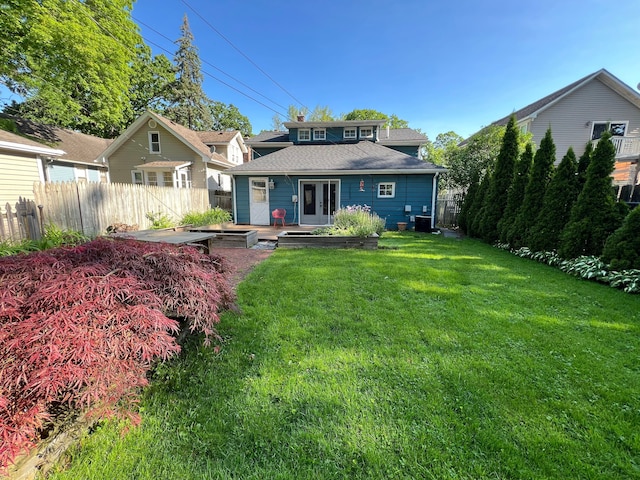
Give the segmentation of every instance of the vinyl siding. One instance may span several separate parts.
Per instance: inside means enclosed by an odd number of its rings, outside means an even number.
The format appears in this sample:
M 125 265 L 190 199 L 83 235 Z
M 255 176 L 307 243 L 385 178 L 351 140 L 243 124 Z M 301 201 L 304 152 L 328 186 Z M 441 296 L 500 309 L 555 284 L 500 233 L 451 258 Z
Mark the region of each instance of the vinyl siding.
M 537 147 L 550 126 L 556 148 L 556 156 L 558 163 L 571 145 L 578 157 L 583 154 L 586 143 L 590 140 L 591 130 L 591 121 L 629 121 L 626 136 L 640 136 L 640 110 L 635 106 L 598 80 L 597 79 L 590 82 L 552 106 L 542 112 L 532 121 L 530 130 L 533 135 L 533 140 Z
M 0 153 L 0 211 L 5 212 L 5 203 L 9 203 L 13 209 L 19 197 L 33 199 L 33 182 L 41 180 L 37 164 L 40 160 L 32 156 L 25 156 L 13 154 Z
M 201 157 L 159 124 L 157 128 L 151 129 L 145 124 L 130 137 L 126 143 L 110 155 L 108 160 L 111 182 L 116 183 L 132 183 L 131 172 L 137 165 L 157 161 L 177 161 L 192 162 L 192 187 L 197 188 L 207 188 L 207 169 Z M 161 153 L 157 154 L 149 153 L 148 131 L 157 131 L 160 135 L 160 147 Z
M 323 180 L 340 180 L 340 194 L 339 203 L 341 207 L 352 205 L 368 205 L 381 217 L 386 219 L 387 229 L 395 229 L 397 222 L 404 221 L 409 222 L 409 215 L 423 215 L 423 205 L 428 209 L 426 215 L 431 215 L 431 203 L 433 183 L 433 175 L 429 174 L 419 175 L 333 175 Z M 320 180 L 318 176 L 272 176 L 268 177 L 275 182 L 275 188 L 269 191 L 270 210 L 277 208 L 283 208 L 287 210 L 287 222 L 293 222 L 295 213 L 295 223 L 299 222 L 298 206 L 291 201 L 292 195 L 298 195 L 299 180 Z M 237 223 L 244 224 L 249 224 L 249 207 L 248 176 L 236 176 L 236 205 Z M 377 198 L 377 184 L 382 183 L 395 182 L 395 198 Z M 404 205 L 412 205 L 411 213 L 404 213 Z M 365 186 L 365 191 L 360 193 L 360 180 L 364 180 Z M 414 225 L 410 222 L 409 229 Z

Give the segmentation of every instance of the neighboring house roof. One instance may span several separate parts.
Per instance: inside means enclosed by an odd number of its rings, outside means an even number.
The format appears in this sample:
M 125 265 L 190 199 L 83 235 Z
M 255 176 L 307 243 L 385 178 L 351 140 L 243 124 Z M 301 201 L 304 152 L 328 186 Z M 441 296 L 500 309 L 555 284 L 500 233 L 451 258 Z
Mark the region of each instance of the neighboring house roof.
M 146 111 L 131 124 L 100 156 L 106 158 L 123 145 L 133 133 L 137 131 L 143 124 L 149 120 L 154 120 L 162 125 L 184 144 L 198 155 L 204 160 L 210 163 L 214 163 L 226 167 L 230 167 L 235 165 L 219 154 L 211 152 L 209 147 L 202 141 L 199 134 L 203 132 L 196 132 L 162 116 L 154 112 Z
M 26 119 L 5 115 L 1 117 L 12 120 L 15 124 L 20 134 L 27 136 L 40 145 L 61 150 L 65 152 L 57 158 L 75 163 L 92 164 L 99 157 L 100 153 L 106 149 L 114 140 L 109 139 L 105 139 L 70 130 L 52 126 L 40 124 Z M 24 137 L 23 141 L 29 140 Z
M 246 153 L 247 149 L 240 131 L 236 130 L 229 131 L 210 131 L 196 132 L 202 142 L 208 145 L 227 145 L 237 139 L 241 150 Z
M 28 153 L 33 153 L 39 155 L 53 156 L 58 157 L 66 153 L 62 150 L 52 148 L 35 141 L 5 130 L 0 130 L 0 149 L 7 150 L 18 151 Z
M 191 162 L 177 161 L 154 161 L 135 166 L 135 168 L 168 168 L 166 167 L 174 168 L 178 168 L 187 166 L 191 164 Z
M 413 173 L 433 173 L 446 171 L 446 169 L 418 159 L 414 157 L 369 141 L 362 141 L 354 144 L 302 145 L 293 145 L 242 165 L 230 169 L 225 172 L 232 175 L 290 173 Z
M 261 131 L 258 135 L 245 139 L 245 143 L 250 146 L 255 144 L 264 143 L 285 143 L 289 145 L 293 145 L 293 142 L 289 142 L 289 133 L 285 131 Z
M 379 133 L 378 143 L 385 145 L 419 145 L 427 142 L 428 138 L 423 134 L 411 128 L 387 129 L 389 130 L 383 128 Z
M 542 111 L 550 107 L 579 88 L 596 79 L 600 81 L 612 89 L 633 104 L 640 108 L 640 95 L 623 82 L 609 72 L 605 68 L 586 76 L 543 98 L 492 123 L 492 125 L 506 125 L 512 115 L 515 115 L 517 121 L 519 122 L 528 118 L 535 118 Z

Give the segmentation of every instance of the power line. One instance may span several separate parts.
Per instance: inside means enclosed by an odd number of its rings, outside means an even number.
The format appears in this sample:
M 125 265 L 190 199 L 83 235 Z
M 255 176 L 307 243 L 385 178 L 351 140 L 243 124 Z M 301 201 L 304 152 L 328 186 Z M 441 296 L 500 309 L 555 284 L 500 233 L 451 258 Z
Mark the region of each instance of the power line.
M 270 80 L 285 93 L 291 97 L 297 104 L 307 108 L 305 104 L 299 100 L 288 91 L 259 66 L 249 57 L 237 47 L 225 36 L 219 31 L 205 18 L 196 10 L 192 7 L 189 4 L 186 0 L 181 1 L 191 10 L 207 25 L 217 34 L 229 44 L 233 48 L 239 53 L 248 61 L 259 71 L 266 77 Z
M 240 80 L 227 73 L 223 70 L 207 61 L 207 60 L 201 58 L 201 62 L 211 67 L 235 81 L 244 87 L 250 90 L 260 96 L 271 102 L 275 105 L 281 108 L 286 110 L 286 107 L 276 102 L 270 98 L 254 89 Z M 173 43 L 174 41 L 144 22 L 137 18 L 131 16 L 132 19 L 139 23 L 163 38 L 168 41 Z M 148 42 L 150 40 L 144 39 Z

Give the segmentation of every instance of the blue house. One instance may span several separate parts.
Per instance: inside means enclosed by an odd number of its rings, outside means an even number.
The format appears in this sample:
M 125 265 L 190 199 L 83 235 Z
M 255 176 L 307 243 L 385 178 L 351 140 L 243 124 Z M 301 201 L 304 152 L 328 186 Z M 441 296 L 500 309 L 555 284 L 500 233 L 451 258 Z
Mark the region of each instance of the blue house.
M 252 148 L 251 161 L 225 171 L 233 178 L 234 219 L 237 224 L 267 225 L 273 222 L 271 214 L 274 209 L 286 209 L 285 222 L 290 225 L 329 225 L 333 223 L 333 214 L 338 208 L 350 205 L 367 205 L 382 218 L 386 219 L 387 229 L 397 229 L 397 222 L 406 222 L 411 229 L 417 217 L 433 228 L 435 219 L 438 177 L 445 169 L 419 159 L 420 145 L 426 142 L 426 137 L 412 129 L 383 129 L 384 120 L 305 122 L 302 117 L 296 122 L 284 123 L 289 132 L 265 132 L 244 142 Z

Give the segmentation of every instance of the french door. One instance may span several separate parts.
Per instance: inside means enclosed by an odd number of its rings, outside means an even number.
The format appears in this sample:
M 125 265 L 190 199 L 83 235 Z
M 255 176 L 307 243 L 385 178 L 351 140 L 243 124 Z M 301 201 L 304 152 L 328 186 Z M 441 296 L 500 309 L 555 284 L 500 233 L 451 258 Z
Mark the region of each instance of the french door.
M 328 225 L 333 223 L 333 215 L 339 203 L 338 193 L 339 191 L 339 181 L 335 180 L 317 180 L 312 181 L 300 181 L 300 224 L 305 225 Z

